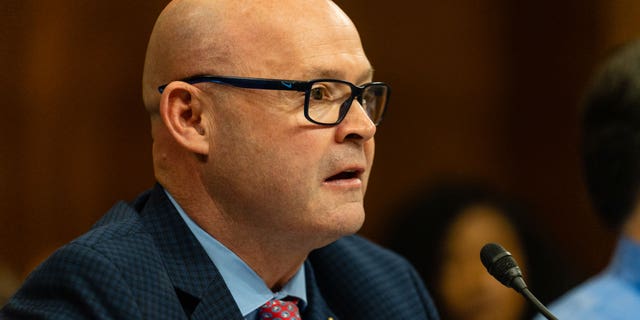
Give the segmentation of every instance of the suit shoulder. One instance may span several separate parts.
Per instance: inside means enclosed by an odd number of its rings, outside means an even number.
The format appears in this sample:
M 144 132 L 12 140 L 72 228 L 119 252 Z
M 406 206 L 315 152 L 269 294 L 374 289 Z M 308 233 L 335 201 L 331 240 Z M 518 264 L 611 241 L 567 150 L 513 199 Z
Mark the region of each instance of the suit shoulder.
M 130 206 L 124 202 L 117 202 L 89 231 L 72 241 L 72 243 L 93 248 L 104 246 L 119 239 L 132 237 L 134 235 L 140 233 L 143 229 L 138 213 Z
M 0 313 L 2 319 L 2 312 L 19 318 L 46 318 L 54 315 L 63 319 L 85 318 L 102 319 L 111 318 L 132 319 L 141 318 L 130 288 L 120 269 L 111 259 L 91 248 L 77 243 L 71 243 L 59 249 L 33 271 Z M 117 304 L 117 308 L 107 307 Z
M 309 259 L 317 285 L 327 301 L 337 313 L 340 318 L 351 319 L 366 319 L 373 318 L 396 319 L 439 319 L 432 301 L 416 271 L 407 260 L 395 253 L 359 236 L 347 236 L 325 247 L 312 252 Z

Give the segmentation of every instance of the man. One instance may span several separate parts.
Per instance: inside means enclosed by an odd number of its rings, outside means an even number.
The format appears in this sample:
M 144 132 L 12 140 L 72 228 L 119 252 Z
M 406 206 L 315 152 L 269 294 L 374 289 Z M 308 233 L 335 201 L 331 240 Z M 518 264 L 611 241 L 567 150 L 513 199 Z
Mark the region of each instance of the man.
M 223 0 L 175 0 L 160 15 L 150 37 L 143 76 L 143 98 L 151 119 L 154 167 L 158 185 L 129 204 L 119 203 L 86 234 L 56 252 L 32 274 L 2 312 L 11 319 L 36 317 L 106 319 L 255 319 L 272 316 L 312 319 L 438 319 L 432 302 L 413 268 L 401 258 L 354 235 L 364 221 L 363 199 L 374 156 L 374 136 L 390 91 L 384 83 L 372 83 L 373 72 L 352 21 L 332 2 L 325 0 L 245 1 Z
M 593 85 L 586 97 L 583 124 L 583 151 L 587 184 L 596 210 L 604 221 L 620 235 L 615 252 L 607 268 L 597 275 L 570 291 L 550 306 L 551 311 L 560 319 L 637 319 L 640 312 L 640 233 L 640 203 L 639 199 L 640 183 L 640 42 L 634 42 L 617 51 L 606 63 L 603 69 L 594 79 Z

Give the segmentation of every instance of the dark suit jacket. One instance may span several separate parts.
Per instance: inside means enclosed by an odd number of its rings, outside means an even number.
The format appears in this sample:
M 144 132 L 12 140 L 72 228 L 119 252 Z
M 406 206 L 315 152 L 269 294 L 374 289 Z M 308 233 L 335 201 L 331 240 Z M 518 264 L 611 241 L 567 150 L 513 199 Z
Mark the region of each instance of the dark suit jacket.
M 128 204 L 120 201 L 87 233 L 57 251 L 31 274 L 21 288 L 0 312 L 0 318 L 17 319 L 49 318 L 62 319 L 199 319 L 242 320 L 242 316 L 218 271 L 179 215 L 159 185 Z M 305 264 L 308 296 L 308 305 L 302 315 L 303 320 L 328 319 L 437 319 L 435 308 L 418 275 L 404 259 L 357 236 L 348 236 L 311 253 Z

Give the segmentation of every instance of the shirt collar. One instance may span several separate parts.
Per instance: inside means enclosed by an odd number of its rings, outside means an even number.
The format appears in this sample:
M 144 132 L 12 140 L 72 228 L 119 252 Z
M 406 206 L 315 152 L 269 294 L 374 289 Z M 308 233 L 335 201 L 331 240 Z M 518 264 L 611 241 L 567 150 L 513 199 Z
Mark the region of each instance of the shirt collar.
M 627 237 L 621 237 L 618 243 L 611 263 L 610 264 L 609 271 L 622 278 L 628 283 L 632 284 L 636 287 L 640 287 L 640 273 L 637 272 L 640 270 L 640 242 L 635 241 Z
M 268 301 L 274 299 L 282 299 L 288 296 L 298 298 L 299 300 L 298 305 L 301 311 L 305 308 L 307 303 L 304 263 L 299 269 L 290 281 L 278 292 L 273 292 L 269 289 L 261 278 L 241 259 L 234 253 L 197 225 L 186 213 L 169 193 L 165 188 L 166 194 L 178 212 L 198 241 L 202 246 L 211 260 L 216 266 L 230 291 L 244 318 Z

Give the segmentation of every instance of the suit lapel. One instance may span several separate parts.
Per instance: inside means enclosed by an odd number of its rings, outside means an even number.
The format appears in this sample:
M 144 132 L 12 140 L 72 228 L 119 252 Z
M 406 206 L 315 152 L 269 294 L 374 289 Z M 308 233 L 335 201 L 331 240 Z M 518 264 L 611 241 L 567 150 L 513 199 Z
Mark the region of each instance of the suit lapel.
M 303 320 L 327 320 L 329 319 L 338 320 L 338 318 L 335 314 L 329 307 L 327 303 L 324 299 L 317 284 L 311 263 L 307 260 L 305 263 L 307 294 L 308 305 L 301 316 Z
M 239 310 L 219 272 L 197 240 L 188 228 L 173 205 L 168 198 L 161 186 L 157 184 L 149 196 L 148 200 L 141 211 L 142 218 L 162 255 L 166 270 L 176 290 L 177 295 L 186 314 L 192 319 L 218 319 L 222 320 L 243 319 Z

